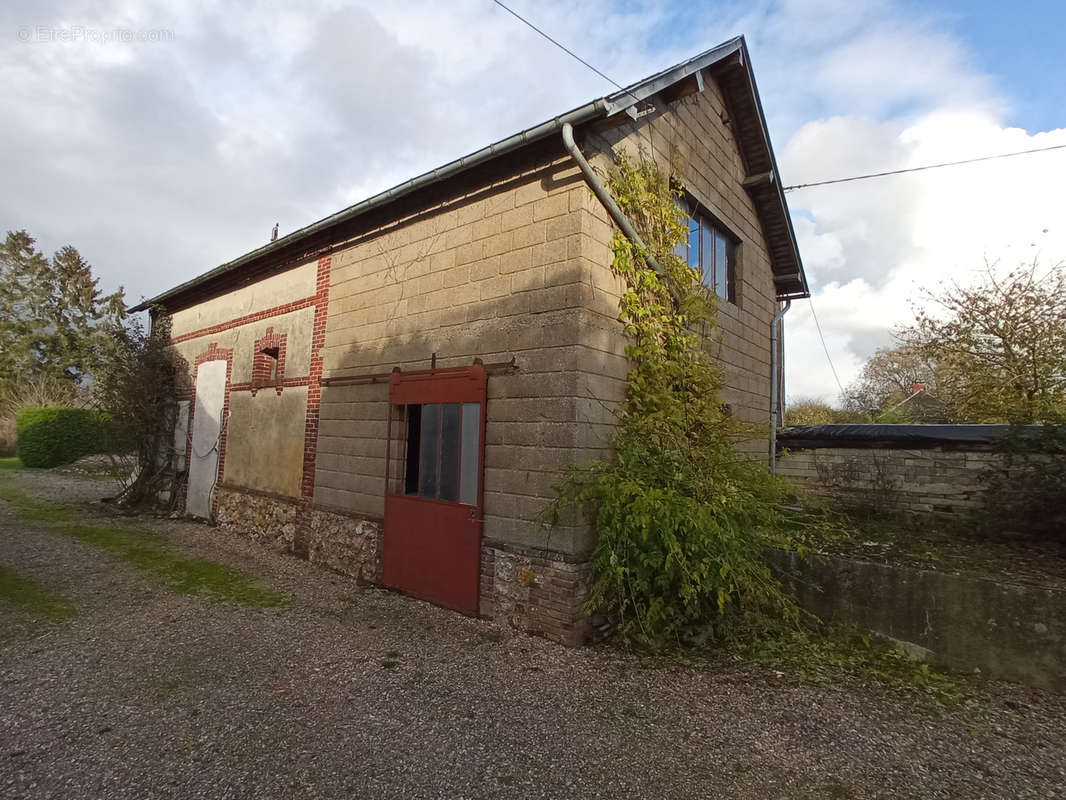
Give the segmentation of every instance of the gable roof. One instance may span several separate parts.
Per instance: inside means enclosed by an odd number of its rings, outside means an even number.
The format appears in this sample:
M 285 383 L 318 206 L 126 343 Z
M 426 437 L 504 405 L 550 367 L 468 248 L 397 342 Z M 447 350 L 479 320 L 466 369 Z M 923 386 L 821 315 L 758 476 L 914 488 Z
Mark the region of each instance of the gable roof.
M 707 70 L 717 80 L 722 90 L 745 171 L 744 185 L 751 196 L 765 233 L 778 300 L 806 297 L 809 292 L 750 61 L 744 37 L 739 36 L 610 95 L 592 101 L 377 194 L 181 284 L 129 309 L 132 313 L 169 302 L 243 268 L 249 268 L 315 236 L 416 191 L 451 178 L 529 144 L 560 134 L 565 122 L 575 126 L 628 111 L 663 90 L 695 75 L 702 89 L 702 70 Z

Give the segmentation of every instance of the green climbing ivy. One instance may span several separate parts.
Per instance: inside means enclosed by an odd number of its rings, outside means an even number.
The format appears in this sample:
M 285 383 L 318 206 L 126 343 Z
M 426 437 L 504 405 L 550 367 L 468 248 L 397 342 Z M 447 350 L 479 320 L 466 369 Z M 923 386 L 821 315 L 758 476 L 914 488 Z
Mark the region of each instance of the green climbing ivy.
M 577 506 L 592 514 L 597 533 L 587 610 L 608 614 L 627 641 L 650 645 L 728 639 L 769 621 L 776 627 L 798 620 L 799 611 L 770 571 L 765 555 L 767 546 L 793 547 L 780 506 L 789 489 L 764 466 L 737 453 L 737 440 L 756 433 L 730 416 L 720 397 L 724 378 L 709 352 L 716 336 L 716 298 L 705 289 L 700 275 L 674 252 L 688 237 L 687 217 L 680 207 L 676 181 L 641 151 L 639 158 L 618 157 L 608 177 L 609 189 L 644 241 L 645 253 L 618 232 L 613 239 L 613 269 L 625 282 L 619 313 L 628 339 L 626 351 L 630 364 L 624 403 L 619 411 L 613 457 L 570 469 L 556 488 L 557 498 L 548 510 L 548 520 L 557 520 L 560 508 Z M 649 266 L 648 255 L 662 267 L 661 274 Z

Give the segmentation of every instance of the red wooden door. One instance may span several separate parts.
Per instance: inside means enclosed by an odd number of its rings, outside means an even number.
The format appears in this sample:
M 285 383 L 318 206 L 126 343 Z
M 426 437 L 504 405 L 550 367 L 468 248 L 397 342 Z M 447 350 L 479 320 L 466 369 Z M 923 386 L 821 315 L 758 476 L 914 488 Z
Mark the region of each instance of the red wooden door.
M 479 364 L 468 367 L 413 373 L 396 372 L 391 376 L 382 572 L 384 585 L 475 617 L 479 611 L 479 581 L 483 493 L 482 480 L 486 385 L 486 373 Z

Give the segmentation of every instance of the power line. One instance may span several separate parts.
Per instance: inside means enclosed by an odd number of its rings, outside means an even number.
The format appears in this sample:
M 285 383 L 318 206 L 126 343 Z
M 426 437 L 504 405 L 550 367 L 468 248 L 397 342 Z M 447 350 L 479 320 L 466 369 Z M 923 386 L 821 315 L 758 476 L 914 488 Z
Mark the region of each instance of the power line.
M 840 392 L 842 398 L 845 392 L 831 358 L 828 348 L 826 344 L 818 318 L 813 305 L 813 298 L 809 296 L 808 298 L 811 310 L 816 326 L 817 331 L 820 339 L 831 370 Z
M 929 165 L 881 172 L 814 182 L 784 187 L 783 191 L 790 191 L 807 188 L 855 181 L 914 172 L 961 165 L 1050 151 L 1061 149 L 1066 149 L 1066 144 L 1060 144 L 1051 146 L 1026 150 Z
M 544 38 L 621 91 L 625 92 L 639 102 L 638 97 L 587 61 L 559 42 L 547 33 L 522 16 L 499 0 L 493 0 L 493 2 Z

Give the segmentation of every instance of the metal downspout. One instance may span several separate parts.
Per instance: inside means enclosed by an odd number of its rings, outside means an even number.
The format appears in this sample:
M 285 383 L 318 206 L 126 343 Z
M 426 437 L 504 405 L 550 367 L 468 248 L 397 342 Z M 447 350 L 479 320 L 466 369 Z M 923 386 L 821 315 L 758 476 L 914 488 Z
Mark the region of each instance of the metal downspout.
M 769 453 L 771 473 L 776 473 L 776 444 L 780 399 L 781 380 L 779 374 L 779 329 L 783 318 L 790 308 L 791 300 L 785 300 L 785 305 L 773 318 L 771 324 L 771 379 L 770 436 Z
M 663 270 L 657 261 L 647 250 L 639 235 L 626 216 L 618 206 L 609 192 L 585 158 L 574 140 L 573 126 L 567 122 L 562 125 L 562 135 L 564 146 L 580 167 L 586 182 L 621 230 L 643 253 L 649 265 L 659 274 L 663 274 Z

